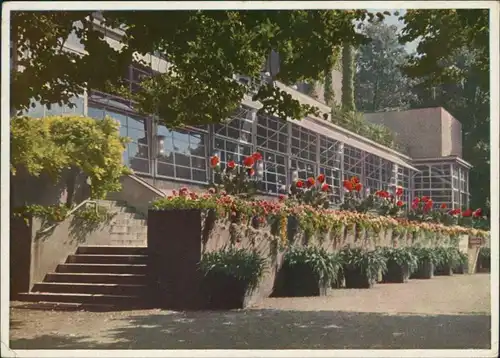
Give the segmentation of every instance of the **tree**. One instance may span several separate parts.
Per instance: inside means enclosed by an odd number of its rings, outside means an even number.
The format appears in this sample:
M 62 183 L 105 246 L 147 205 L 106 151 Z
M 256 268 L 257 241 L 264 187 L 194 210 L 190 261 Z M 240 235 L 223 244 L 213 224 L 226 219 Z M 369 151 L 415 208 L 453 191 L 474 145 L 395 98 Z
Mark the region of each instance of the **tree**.
M 417 52 L 411 56 L 404 70 L 409 77 L 418 81 L 414 88 L 419 97 L 412 107 L 442 106 L 461 122 L 463 133 L 463 151 L 464 159 L 470 162 L 474 167 L 469 175 L 472 206 L 481 206 L 486 204 L 490 194 L 490 178 L 489 145 L 490 140 L 489 125 L 490 116 L 489 111 L 489 11 L 485 9 L 469 9 L 465 10 L 445 9 L 441 10 L 408 10 L 402 18 L 405 23 L 400 39 L 401 43 L 420 39 Z
M 354 90 L 354 76 L 355 72 L 354 67 L 354 57 L 352 45 L 347 43 L 342 49 L 342 67 L 343 71 L 342 84 L 342 97 L 341 101 L 342 105 L 342 109 L 345 111 L 355 111 Z
M 403 46 L 398 43 L 397 27 L 389 26 L 381 22 L 366 25 L 363 32 L 370 40 L 370 42 L 359 47 L 356 56 L 356 73 L 355 82 L 356 104 L 357 109 L 364 112 L 375 112 L 388 108 L 395 109 L 393 108 L 403 109 L 408 107 L 411 95 L 409 86 L 410 80 L 403 75 L 399 67 L 405 64 L 407 54 Z
M 89 12 L 12 12 L 12 40 L 20 70 L 14 67 L 11 90 L 12 106 L 19 110 L 26 110 L 33 99 L 47 105 L 54 103 L 68 104 L 71 98 L 82 93 L 88 88 L 122 94 L 121 80 L 129 65 L 139 63 L 137 54 L 155 53 L 164 58 L 170 65 L 166 73 L 161 73 L 143 81 L 139 89 L 129 96 L 135 101 L 138 111 L 150 114 L 156 113 L 166 126 L 195 125 L 224 121 L 233 112 L 247 93 L 256 93 L 254 99 L 263 102 L 263 110 L 283 118 L 288 117 L 299 119 L 317 110 L 311 106 L 303 105 L 270 83 L 261 84 L 263 67 L 272 49 L 280 55 L 280 72 L 274 78 L 289 85 L 301 81 L 320 79 L 325 68 L 332 68 L 334 61 L 333 49 L 340 47 L 345 41 L 356 46 L 366 39 L 354 30 L 354 20 L 373 19 L 374 15 L 362 10 L 347 11 L 343 10 L 307 11 L 104 11 L 104 25 L 121 29 L 123 46 L 118 52 L 105 41 L 103 27 L 94 23 L 102 20 L 98 14 Z M 82 55 L 64 51 L 63 46 L 70 36 L 76 37 L 85 47 L 86 54 Z M 243 74 L 253 79 L 252 84 L 246 85 L 233 80 L 233 74 Z
M 474 54 L 472 66 L 479 70 L 479 84 L 482 91 L 489 93 L 489 9 L 440 9 L 438 10 L 409 10 L 399 19 L 404 21 L 405 25 L 401 32 L 400 43 L 406 43 L 416 40 L 420 40 L 415 54 L 409 58 L 409 61 L 405 67 L 405 72 L 412 78 L 425 78 L 429 83 L 436 84 L 463 80 L 466 76 L 466 71 L 455 66 L 449 60 L 454 58 L 458 51 L 464 48 L 470 49 Z

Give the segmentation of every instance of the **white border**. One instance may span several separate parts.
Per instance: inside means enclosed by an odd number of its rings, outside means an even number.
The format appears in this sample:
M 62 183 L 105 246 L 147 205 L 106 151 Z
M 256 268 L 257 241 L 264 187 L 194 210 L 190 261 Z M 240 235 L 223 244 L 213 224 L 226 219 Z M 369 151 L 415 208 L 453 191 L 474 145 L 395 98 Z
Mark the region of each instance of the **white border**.
M 9 195 L 10 191 L 9 162 L 10 155 L 9 134 L 10 42 L 10 10 L 93 10 L 97 7 L 102 10 L 131 10 L 138 9 L 145 10 L 232 9 L 349 9 L 358 8 L 381 9 L 394 9 L 417 8 L 424 9 L 447 8 L 489 8 L 491 16 L 490 21 L 490 45 L 491 61 L 490 65 L 491 103 L 490 113 L 491 153 L 491 218 L 499 217 L 499 153 L 500 147 L 499 104 L 497 100 L 500 96 L 498 78 L 500 78 L 499 63 L 499 4 L 495 1 L 353 1 L 346 2 L 328 1 L 172 1 L 165 2 L 137 1 L 124 2 L 106 1 L 102 2 L 68 1 L 55 2 L 27 1 L 25 2 L 6 2 L 2 9 L 2 50 L 1 145 L 1 227 L 1 276 L 5 278 L 1 281 L 1 340 L 2 356 L 35 357 L 93 357 L 97 356 L 120 357 L 159 357 L 163 356 L 180 357 L 221 357 L 225 356 L 238 357 L 303 357 L 307 356 L 322 357 L 338 356 L 343 357 L 492 357 L 498 356 L 498 340 L 499 326 L 498 309 L 499 299 L 498 295 L 499 275 L 498 245 L 499 223 L 496 219 L 491 221 L 491 250 L 497 254 L 492 255 L 491 288 L 491 335 L 492 343 L 491 350 L 258 350 L 177 350 L 173 351 L 159 350 L 19 350 L 13 351 L 7 350 L 9 319 L 9 280 L 5 280 L 9 275 Z

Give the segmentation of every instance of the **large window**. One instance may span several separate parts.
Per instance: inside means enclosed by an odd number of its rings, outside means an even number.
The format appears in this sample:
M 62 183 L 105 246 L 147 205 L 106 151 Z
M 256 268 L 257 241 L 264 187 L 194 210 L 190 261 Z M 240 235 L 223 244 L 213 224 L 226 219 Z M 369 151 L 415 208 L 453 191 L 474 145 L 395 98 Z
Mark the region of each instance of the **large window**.
M 320 163 L 319 172 L 325 176 L 325 182 L 330 185 L 332 192 L 330 199 L 332 202 L 337 203 L 340 201 L 341 189 L 341 173 L 340 169 L 341 165 L 340 161 L 341 159 L 341 151 L 343 146 L 341 142 L 332 139 L 322 135 L 320 135 Z
M 263 157 L 264 170 L 263 174 L 262 183 L 262 188 L 261 188 L 264 192 L 272 194 L 281 193 L 286 191 L 287 180 L 286 157 L 283 155 L 277 154 L 273 152 L 263 150 L 259 150 Z
M 246 156 L 252 155 L 252 148 L 250 145 L 239 143 L 225 139 L 214 137 L 214 153 L 212 154 L 217 154 L 220 158 L 221 163 L 224 165 L 231 161 L 241 164 Z
M 382 189 L 381 175 L 382 173 L 382 159 L 375 155 L 371 154 L 367 154 L 365 158 L 364 165 L 364 171 L 365 175 L 364 182 L 366 189 L 372 192 Z
M 267 116 L 259 115 L 257 118 L 257 130 L 256 143 L 259 148 L 268 149 L 283 154 L 287 154 L 288 138 L 288 124 L 284 121 Z
M 363 162 L 362 152 L 360 149 L 353 147 L 349 145 L 344 145 L 344 179 L 348 179 L 354 176 L 356 176 L 362 180 Z
M 206 159 L 207 155 L 206 142 L 207 135 L 204 133 L 192 130 L 170 130 L 163 126 L 158 126 L 158 135 L 159 151 L 157 161 L 157 175 L 161 176 L 190 181 L 203 183 L 207 182 L 207 163 Z
M 292 156 L 314 162 L 317 160 L 317 155 L 316 151 L 317 147 L 317 134 L 311 131 L 294 124 L 291 124 L 292 128 L 291 151 Z
M 128 143 L 123 155 L 125 164 L 138 173 L 143 173 L 147 174 L 151 173 L 149 158 L 148 133 L 146 120 L 144 118 L 130 114 L 125 114 L 117 111 L 113 111 L 104 107 L 91 106 L 88 111 L 91 118 L 101 119 L 108 116 L 119 121 L 120 123 L 120 135 L 126 137 L 130 137 L 130 142 Z
M 253 124 L 252 113 L 251 109 L 243 106 L 237 110 L 225 124 L 214 124 L 214 132 L 215 136 L 229 139 L 243 143 L 252 144 L 252 128 Z

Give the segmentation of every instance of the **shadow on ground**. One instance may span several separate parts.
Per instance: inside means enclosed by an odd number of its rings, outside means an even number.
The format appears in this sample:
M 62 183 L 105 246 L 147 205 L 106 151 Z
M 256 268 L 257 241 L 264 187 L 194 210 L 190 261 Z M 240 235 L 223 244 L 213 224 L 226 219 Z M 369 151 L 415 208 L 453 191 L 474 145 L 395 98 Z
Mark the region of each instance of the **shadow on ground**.
M 385 315 L 373 313 L 361 313 L 321 311 L 245 310 L 246 311 L 176 313 L 159 311 L 154 314 L 142 315 L 137 312 L 114 320 L 112 329 L 98 333 L 93 336 L 82 336 L 65 333 L 54 335 L 42 334 L 34 338 L 12 339 L 10 343 L 11 349 L 271 349 L 472 349 L 490 349 L 490 315 L 435 315 L 431 316 L 401 315 Z

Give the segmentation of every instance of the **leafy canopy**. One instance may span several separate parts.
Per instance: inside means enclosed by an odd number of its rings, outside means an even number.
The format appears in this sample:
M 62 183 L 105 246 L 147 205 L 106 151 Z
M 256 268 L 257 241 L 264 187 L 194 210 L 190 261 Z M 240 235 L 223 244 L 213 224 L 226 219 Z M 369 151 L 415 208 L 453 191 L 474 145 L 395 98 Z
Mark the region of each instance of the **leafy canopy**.
M 251 93 L 265 105 L 262 110 L 279 116 L 299 119 L 317 110 L 309 106 L 302 105 L 288 94 L 275 88 L 269 83 L 262 85 L 261 76 L 271 49 L 280 54 L 279 71 L 274 78 L 289 85 L 300 81 L 321 79 L 326 68 L 333 68 L 338 50 L 345 41 L 355 46 L 366 39 L 354 30 L 354 20 L 374 19 L 374 15 L 362 10 L 323 10 L 309 11 L 295 10 L 291 11 L 104 11 L 103 15 L 107 26 L 121 29 L 123 35 L 120 41 L 124 44 L 118 52 L 104 38 L 104 27 L 95 23 L 101 17 L 95 13 L 81 11 L 13 12 L 12 17 L 12 37 L 20 70 L 12 74 L 12 105 L 18 110 L 28 109 L 32 98 L 46 105 L 54 103 L 69 104 L 69 99 L 88 88 L 123 94 L 122 81 L 130 64 L 145 64 L 138 55 L 157 54 L 170 63 L 167 71 L 144 81 L 131 96 L 140 112 L 157 115 L 167 126 L 194 125 L 224 121 L 234 111 L 246 94 Z M 73 43 L 81 43 L 86 51 L 83 55 L 62 50 L 64 43 L 69 40 Z M 242 84 L 232 79 L 234 74 L 245 75 L 254 80 L 249 84 Z
M 127 139 L 119 136 L 118 123 L 109 117 L 99 121 L 91 118 L 76 116 L 54 116 L 37 119 L 25 117 L 14 117 L 10 122 L 11 142 L 11 172 L 14 176 L 20 168 L 26 169 L 29 175 L 38 176 L 43 173 L 49 174 L 56 182 L 60 179 L 61 173 L 68 168 L 77 169 L 87 175 L 91 180 L 91 194 L 93 198 L 103 198 L 107 192 L 121 190 L 120 179 L 122 175 L 129 172 L 122 162 L 123 149 Z

